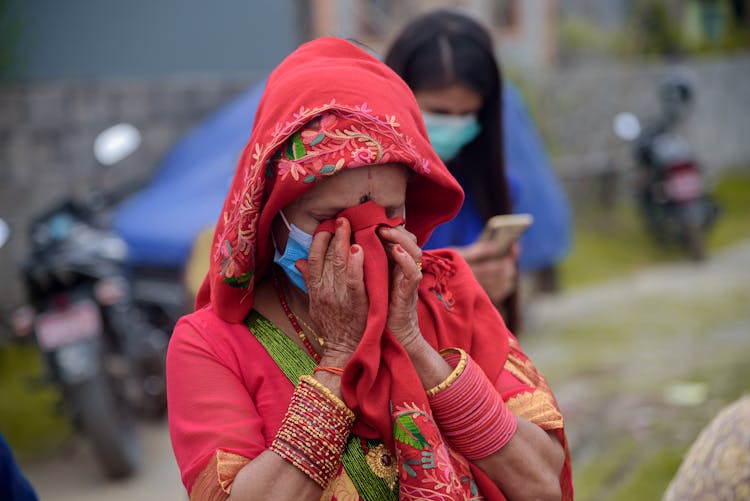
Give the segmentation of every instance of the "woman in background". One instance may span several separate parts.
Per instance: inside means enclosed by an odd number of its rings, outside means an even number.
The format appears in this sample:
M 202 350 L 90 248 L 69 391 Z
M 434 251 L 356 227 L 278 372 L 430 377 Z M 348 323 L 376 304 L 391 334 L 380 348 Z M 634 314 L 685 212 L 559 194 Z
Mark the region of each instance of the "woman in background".
M 423 113 L 425 124 L 433 147 L 465 190 L 466 200 L 456 219 L 437 228 L 424 248 L 456 247 L 470 265 L 477 279 L 501 312 L 510 328 L 516 333 L 520 326 L 517 298 L 517 270 L 520 250 L 517 244 L 501 257 L 491 243 L 476 242 L 486 220 L 495 215 L 511 213 L 514 207 L 533 214 L 538 225 L 528 232 L 545 230 L 546 234 L 536 236 L 534 248 L 527 251 L 529 269 L 542 269 L 558 261 L 568 250 L 569 211 L 561 189 L 543 160 L 543 147 L 529 119 L 521 125 L 527 134 L 520 140 L 515 137 L 507 145 L 508 133 L 504 134 L 503 123 L 511 119 L 515 124 L 526 115 L 517 92 L 505 85 L 495 57 L 491 37 L 481 25 L 466 15 L 450 10 L 439 10 L 415 19 L 401 32 L 386 55 L 385 61 L 411 88 Z M 515 158 L 520 175 L 508 176 L 505 159 L 506 152 Z M 529 208 L 530 203 L 548 209 L 547 214 Z M 505 109 L 504 98 L 510 98 L 511 109 Z M 547 224 L 550 218 L 557 220 Z

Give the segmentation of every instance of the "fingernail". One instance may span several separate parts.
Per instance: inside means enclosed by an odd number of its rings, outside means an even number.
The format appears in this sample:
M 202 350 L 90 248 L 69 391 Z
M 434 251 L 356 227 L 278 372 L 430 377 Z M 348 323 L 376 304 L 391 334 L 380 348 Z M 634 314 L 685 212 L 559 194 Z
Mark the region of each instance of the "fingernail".
M 336 227 L 339 227 L 343 225 L 343 218 L 337 218 L 336 223 L 335 222 Z
M 351 254 L 355 254 L 359 252 L 359 247 L 356 245 L 352 245 L 350 248 L 350 252 Z
M 405 251 L 402 246 L 398 245 L 396 245 L 395 248 L 397 252 L 401 253 L 405 253 Z

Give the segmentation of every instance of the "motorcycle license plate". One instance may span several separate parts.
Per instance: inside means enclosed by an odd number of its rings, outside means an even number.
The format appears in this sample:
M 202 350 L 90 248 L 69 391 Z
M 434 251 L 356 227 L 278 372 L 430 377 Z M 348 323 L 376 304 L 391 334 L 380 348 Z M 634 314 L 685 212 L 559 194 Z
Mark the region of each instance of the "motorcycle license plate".
M 36 331 L 39 344 L 44 351 L 51 351 L 80 340 L 99 336 L 102 328 L 102 323 L 99 309 L 93 301 L 81 301 L 64 310 L 45 313 L 38 317 L 36 325 Z
M 696 172 L 690 171 L 677 173 L 669 177 L 666 181 L 665 188 L 668 198 L 680 202 L 697 199 L 702 195 L 703 187 L 701 176 Z

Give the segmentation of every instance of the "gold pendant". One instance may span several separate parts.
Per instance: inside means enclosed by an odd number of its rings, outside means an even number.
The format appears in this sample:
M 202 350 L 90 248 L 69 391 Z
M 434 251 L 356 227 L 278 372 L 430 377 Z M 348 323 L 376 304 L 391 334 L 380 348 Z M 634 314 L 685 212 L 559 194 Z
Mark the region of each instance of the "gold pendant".
M 384 480 L 390 489 L 394 489 L 398 475 L 398 468 L 397 461 L 394 455 L 386 448 L 384 444 L 380 444 L 375 447 L 371 448 L 366 455 L 366 462 L 375 475 Z

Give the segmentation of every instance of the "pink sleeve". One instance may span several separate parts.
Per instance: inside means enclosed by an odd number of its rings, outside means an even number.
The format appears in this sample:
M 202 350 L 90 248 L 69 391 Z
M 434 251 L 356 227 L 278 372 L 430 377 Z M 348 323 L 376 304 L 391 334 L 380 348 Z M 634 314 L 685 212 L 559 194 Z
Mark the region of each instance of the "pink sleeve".
M 169 422 L 171 440 L 184 485 L 189 492 L 198 476 L 218 449 L 252 459 L 266 449 L 263 431 L 263 421 L 247 388 L 236 357 L 229 348 L 219 343 L 216 334 L 200 327 L 200 322 L 187 317 L 180 320 L 175 329 L 169 347 L 167 361 L 167 379 Z

